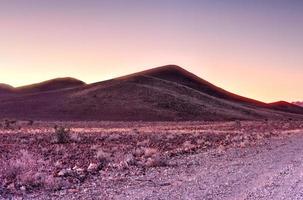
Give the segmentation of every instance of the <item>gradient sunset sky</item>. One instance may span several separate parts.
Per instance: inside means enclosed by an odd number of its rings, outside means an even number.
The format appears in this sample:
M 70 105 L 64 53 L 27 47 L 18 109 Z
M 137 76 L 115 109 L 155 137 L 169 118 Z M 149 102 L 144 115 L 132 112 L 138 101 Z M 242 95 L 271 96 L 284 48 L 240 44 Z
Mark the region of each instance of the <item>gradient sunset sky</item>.
M 10 0 L 0 0 L 0 82 L 18 86 L 24 85 L 58 77 L 70 76 L 91 83 L 167 64 L 176 64 L 209 81 L 218 86 L 235 93 L 267 102 L 282 100 L 294 101 L 303 99 L 303 1 L 298 0 L 166 0 Z

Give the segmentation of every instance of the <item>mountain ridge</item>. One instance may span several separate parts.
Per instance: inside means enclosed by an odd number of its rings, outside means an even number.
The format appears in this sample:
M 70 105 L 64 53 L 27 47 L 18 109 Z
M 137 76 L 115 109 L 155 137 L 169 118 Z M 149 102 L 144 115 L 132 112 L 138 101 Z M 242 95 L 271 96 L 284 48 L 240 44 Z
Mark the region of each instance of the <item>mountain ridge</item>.
M 5 91 L 12 93 L 28 93 L 45 92 L 49 91 L 65 89 L 82 86 L 86 85 L 86 83 L 80 80 L 70 77 L 63 77 L 59 78 L 56 78 L 37 83 L 27 85 L 18 87 L 14 87 L 6 84 L 0 84 L 0 91 Z
M 286 107 L 279 104 L 268 104 L 231 93 L 222 89 L 175 65 L 164 66 L 100 82 L 89 84 L 70 78 L 73 84 L 62 85 L 60 81 L 58 85 L 53 86 L 53 81 L 41 82 L 48 87 L 40 87 L 42 84 L 36 84 L 25 87 L 20 87 L 22 92 L 18 92 L 13 96 L 2 96 L 0 99 L 0 118 L 15 118 L 45 120 L 102 120 L 125 121 L 135 121 L 139 120 L 148 121 L 196 120 L 231 120 L 240 119 L 245 120 L 278 119 L 290 118 L 297 119 L 303 119 L 300 108 L 288 103 Z

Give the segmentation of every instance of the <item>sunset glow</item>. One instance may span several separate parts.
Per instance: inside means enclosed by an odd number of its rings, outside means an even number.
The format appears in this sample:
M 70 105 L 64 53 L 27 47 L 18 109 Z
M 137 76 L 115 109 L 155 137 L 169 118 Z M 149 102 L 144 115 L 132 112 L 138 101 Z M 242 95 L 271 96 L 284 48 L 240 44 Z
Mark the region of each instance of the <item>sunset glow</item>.
M 247 1 L 233 0 L 229 1 L 167 0 L 132 0 L 124 1 L 112 0 L 108 1 L 88 0 L 84 1 L 76 0 L 5 0 L 0 2 L 0 82 L 18 86 L 42 81 L 53 78 L 69 76 L 77 78 L 89 83 L 96 82 L 167 64 L 176 64 L 210 82 L 227 90 L 241 95 L 268 102 L 282 100 L 292 101 L 303 100 L 303 53 L 303 2 L 295 0 L 285 1 L 276 0 L 268 1 Z

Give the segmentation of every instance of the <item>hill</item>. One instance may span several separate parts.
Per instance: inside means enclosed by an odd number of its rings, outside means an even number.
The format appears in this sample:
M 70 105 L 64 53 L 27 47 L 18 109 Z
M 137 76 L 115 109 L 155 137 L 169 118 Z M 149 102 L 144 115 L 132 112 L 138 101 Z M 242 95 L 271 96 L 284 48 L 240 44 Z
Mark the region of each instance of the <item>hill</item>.
M 0 118 L 15 118 L 45 120 L 115 120 L 124 121 L 141 120 L 145 121 L 182 120 L 227 120 L 242 119 L 246 120 L 269 119 L 280 119 L 287 118 L 302 119 L 303 115 L 288 109 L 279 110 L 272 107 L 275 105 L 270 105 L 234 94 L 217 87 L 206 81 L 177 66 L 170 65 L 129 75 L 106 81 L 86 85 L 80 81 L 76 81 L 76 84 L 63 84 L 59 81 L 53 81 L 53 80 L 30 86 L 18 88 L 19 92 L 17 96 L 11 96 L 1 97 L 0 108 Z
M 3 94 L 5 94 L 12 93 L 14 89 L 12 86 L 5 84 L 0 83 L 0 95 Z
M 45 92 L 49 91 L 56 90 L 71 88 L 77 87 L 85 85 L 86 84 L 82 81 L 78 80 L 74 78 L 67 77 L 65 78 L 59 78 L 50 80 L 43 82 L 25 86 L 19 87 L 15 89 L 16 92 L 21 93 L 30 93 Z
M 303 102 L 302 102 L 296 101 L 298 102 L 293 102 L 293 104 L 303 107 Z
M 299 106 L 295 104 L 284 101 L 277 101 L 279 102 L 270 103 L 269 105 L 272 109 L 277 110 L 289 112 L 300 114 L 303 114 L 303 107 Z

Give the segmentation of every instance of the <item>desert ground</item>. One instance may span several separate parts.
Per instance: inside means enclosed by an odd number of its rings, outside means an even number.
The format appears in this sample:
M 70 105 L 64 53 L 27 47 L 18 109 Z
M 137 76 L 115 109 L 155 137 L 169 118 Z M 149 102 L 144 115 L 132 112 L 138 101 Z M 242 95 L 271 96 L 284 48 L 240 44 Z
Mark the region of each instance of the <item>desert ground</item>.
M 292 120 L 261 120 L 263 121 L 193 122 L 55 122 L 29 121 L 3 122 L 0 129 L 0 199 L 303 199 L 302 187 L 303 163 L 303 122 Z

